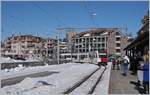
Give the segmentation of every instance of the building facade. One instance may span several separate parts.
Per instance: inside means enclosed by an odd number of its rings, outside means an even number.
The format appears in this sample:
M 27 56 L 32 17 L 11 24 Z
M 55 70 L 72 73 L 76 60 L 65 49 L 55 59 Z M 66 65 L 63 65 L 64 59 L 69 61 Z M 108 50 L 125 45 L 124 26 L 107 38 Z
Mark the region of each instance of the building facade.
M 38 54 L 36 55 L 40 54 L 40 50 L 43 46 L 44 39 L 43 39 L 40 37 L 38 37 L 30 35 L 21 35 L 19 36 L 14 36 L 10 37 L 6 40 L 5 40 L 3 44 L 4 44 L 2 48 L 2 55 L 7 56 L 13 57 L 18 56 L 25 58 L 26 57 L 32 56 Z
M 44 40 L 46 41 L 43 42 L 44 47 L 43 45 L 43 48 L 41 48 L 42 52 L 42 56 L 48 57 L 52 57 L 52 54 L 55 53 L 54 47 L 57 45 L 57 40 L 56 39 L 48 38 Z
M 109 56 L 120 57 L 125 55 L 125 51 L 123 50 L 126 46 L 127 45 L 130 43 L 128 39 L 130 39 L 126 35 L 122 33 L 121 29 L 117 28 L 99 28 L 101 29 L 97 29 L 84 32 L 79 33 L 72 37 L 73 49 L 73 53 L 77 55 L 77 58 L 78 60 L 83 59 L 88 57 L 89 52 L 98 50 L 99 51 L 103 50 L 107 50 L 108 57 Z
M 14 36 L 10 37 L 4 41 L 2 47 L 1 52 L 2 56 L 8 56 L 13 58 L 14 56 L 14 58 L 18 57 L 25 58 L 31 57 L 48 58 L 56 58 L 57 54 L 58 40 L 59 39 L 45 38 L 45 39 L 40 37 L 29 35 L 21 35 L 19 36 Z M 60 51 L 59 49 L 60 54 L 63 53 L 69 52 L 68 51 L 67 45 L 69 45 L 65 42 L 61 42 L 60 40 L 59 45 L 59 47 Z

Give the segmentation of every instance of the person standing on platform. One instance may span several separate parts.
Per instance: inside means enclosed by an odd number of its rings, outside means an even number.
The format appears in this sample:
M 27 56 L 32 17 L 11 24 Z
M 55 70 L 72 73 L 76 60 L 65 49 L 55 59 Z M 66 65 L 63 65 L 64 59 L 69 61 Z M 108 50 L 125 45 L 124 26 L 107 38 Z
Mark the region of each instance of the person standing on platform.
M 113 70 L 115 70 L 116 60 L 114 58 L 112 61 L 113 66 Z
M 120 70 L 120 63 L 119 58 L 116 63 L 117 65 L 117 70 Z
M 126 54 L 123 60 L 123 75 L 126 76 L 127 75 L 129 62 L 130 62 L 128 56 Z
M 144 61 L 143 72 L 143 84 L 144 90 L 144 94 L 149 94 L 149 58 L 148 54 L 147 54 L 143 56 Z
M 137 70 L 137 75 L 138 83 L 138 87 L 142 86 L 143 82 L 143 66 L 144 62 L 142 57 L 139 53 L 136 60 L 137 63 L 136 64 L 137 68 L 136 66 Z

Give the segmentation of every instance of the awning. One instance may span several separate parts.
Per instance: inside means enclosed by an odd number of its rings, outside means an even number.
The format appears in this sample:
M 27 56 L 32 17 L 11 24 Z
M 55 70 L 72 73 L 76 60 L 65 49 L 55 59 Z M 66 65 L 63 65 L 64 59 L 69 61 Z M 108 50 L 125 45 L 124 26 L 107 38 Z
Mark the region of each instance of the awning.
M 145 32 L 139 36 L 130 44 L 125 48 L 123 49 L 126 50 L 131 49 L 137 46 L 138 45 L 142 44 L 142 43 L 147 41 L 148 39 L 149 41 L 149 31 L 147 31 Z

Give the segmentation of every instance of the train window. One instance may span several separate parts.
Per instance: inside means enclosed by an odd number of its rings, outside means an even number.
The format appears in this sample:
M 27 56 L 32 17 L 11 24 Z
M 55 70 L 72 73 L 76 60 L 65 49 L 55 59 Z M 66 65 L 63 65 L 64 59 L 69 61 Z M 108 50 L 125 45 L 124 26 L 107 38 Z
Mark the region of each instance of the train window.
M 105 57 L 107 57 L 107 55 L 105 54 L 100 54 L 99 56 L 100 58 Z

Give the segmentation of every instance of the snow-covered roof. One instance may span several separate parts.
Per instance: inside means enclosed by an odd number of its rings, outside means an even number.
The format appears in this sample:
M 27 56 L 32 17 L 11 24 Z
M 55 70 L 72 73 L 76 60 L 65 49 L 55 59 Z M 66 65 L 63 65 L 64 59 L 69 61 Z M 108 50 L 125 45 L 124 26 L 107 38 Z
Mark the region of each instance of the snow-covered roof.
M 83 36 L 90 36 L 90 33 L 88 33 Z

